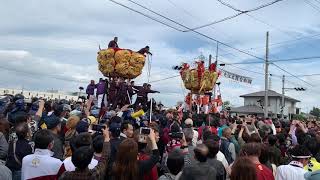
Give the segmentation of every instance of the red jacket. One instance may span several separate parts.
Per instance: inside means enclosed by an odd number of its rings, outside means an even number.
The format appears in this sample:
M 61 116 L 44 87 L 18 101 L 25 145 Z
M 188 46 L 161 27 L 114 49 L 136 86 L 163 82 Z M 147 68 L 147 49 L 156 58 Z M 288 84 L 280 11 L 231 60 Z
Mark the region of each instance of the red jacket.
M 151 171 L 147 173 L 143 176 L 143 180 L 158 180 L 158 175 L 157 168 L 158 167 L 154 166 Z M 146 160 L 150 158 L 149 155 L 143 153 L 139 153 L 139 160 Z

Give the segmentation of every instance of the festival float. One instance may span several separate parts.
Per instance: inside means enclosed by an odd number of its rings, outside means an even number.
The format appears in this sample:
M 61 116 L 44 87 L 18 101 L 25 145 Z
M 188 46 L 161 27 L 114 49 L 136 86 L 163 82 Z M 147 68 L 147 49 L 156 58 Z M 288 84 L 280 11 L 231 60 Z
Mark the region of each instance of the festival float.
M 97 60 L 98 62 L 98 67 L 102 74 L 106 77 L 121 77 L 125 79 L 133 79 L 137 77 L 142 74 L 142 70 L 144 66 L 145 62 L 145 56 L 141 54 L 128 49 L 113 48 L 109 48 L 107 49 L 103 49 L 98 52 Z
M 206 114 L 210 112 L 217 112 L 217 107 L 222 103 L 217 103 L 218 99 L 214 97 L 212 101 L 209 94 L 214 90 L 217 81 L 221 73 L 217 69 L 217 63 L 211 63 L 206 69 L 204 61 L 196 61 L 194 67 L 191 67 L 188 63 L 184 63 L 181 65 L 180 74 L 183 81 L 184 87 L 190 91 L 186 97 L 185 100 L 186 109 L 191 110 L 192 105 L 195 104 L 197 105 L 197 112 L 199 113 L 201 105 L 203 107 Z M 211 107 L 209 110 L 209 106 Z

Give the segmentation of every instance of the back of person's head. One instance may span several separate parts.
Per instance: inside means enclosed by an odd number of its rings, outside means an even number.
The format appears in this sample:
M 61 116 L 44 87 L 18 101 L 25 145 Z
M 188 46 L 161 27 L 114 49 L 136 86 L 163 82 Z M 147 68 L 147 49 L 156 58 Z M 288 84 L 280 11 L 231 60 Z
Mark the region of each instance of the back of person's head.
M 207 156 L 209 151 L 206 145 L 202 144 L 199 144 L 195 147 L 194 152 L 196 161 L 197 159 L 200 162 L 206 162 L 207 160 Z
M 250 135 L 249 139 L 249 143 L 261 143 L 261 138 L 259 134 L 260 133 L 254 133 Z
M 48 112 L 52 111 L 52 101 L 50 100 L 48 101 L 46 101 L 44 105 L 45 111 Z
M 59 117 L 53 114 L 52 115 L 45 117 L 45 119 L 44 120 L 47 127 L 47 129 L 52 130 L 56 129 L 61 130 L 61 121 Z
M 101 153 L 103 148 L 104 138 L 102 135 L 96 135 L 98 136 L 94 137 L 92 145 L 95 153 Z
M 119 144 L 118 151 L 117 153 L 115 162 L 112 169 L 112 175 L 113 173 L 115 179 L 121 179 L 126 180 L 133 179 L 133 180 L 137 179 L 138 175 L 138 166 L 137 162 L 138 150 L 138 146 L 136 142 L 132 139 L 129 138 L 124 140 Z
M 207 157 L 211 159 L 215 158 L 217 154 L 219 151 L 219 143 L 213 140 L 213 139 L 209 139 L 207 140 L 203 143 L 207 146 L 208 150 L 208 154 Z
M 78 133 L 83 133 L 88 132 L 89 126 L 90 126 L 89 121 L 88 119 L 84 118 L 79 121 L 77 123 L 75 128 Z
M 109 126 L 109 131 L 111 132 L 111 136 L 114 138 L 119 137 L 121 132 L 121 127 L 122 119 L 120 117 L 116 116 L 115 116 L 111 118 L 109 122 L 110 123 Z
M 261 153 L 261 147 L 259 143 L 247 143 L 245 144 L 244 144 L 240 151 L 240 156 L 254 156 L 259 157 Z
M 81 170 L 83 170 L 87 168 L 91 161 L 93 157 L 93 153 L 94 153 L 92 148 L 90 147 L 92 146 L 84 146 L 77 148 L 72 154 L 72 159 L 71 157 L 72 162 L 75 166 Z
M 309 135 L 303 132 L 299 131 L 297 131 L 296 134 L 298 144 L 303 145 L 305 141 L 306 141 L 310 138 L 311 138 Z
M 22 111 L 18 111 L 14 117 L 13 115 L 13 120 L 15 123 L 16 124 L 22 123 L 24 122 L 26 123 L 29 117 L 29 116 L 26 112 Z
M 308 159 L 311 155 L 310 151 L 305 147 L 307 146 L 301 145 L 297 145 L 295 146 L 287 152 L 289 153 L 287 154 L 290 154 L 293 160 L 294 160 L 298 161 L 302 159 Z
M 179 149 L 177 149 L 173 150 L 173 151 L 169 153 L 167 161 L 167 166 L 171 174 L 176 175 L 181 171 L 184 166 L 184 156 Z
M 181 128 L 179 124 L 175 121 L 170 125 L 170 132 L 181 132 Z
M 185 136 L 185 140 L 186 138 L 187 143 L 191 143 L 193 138 L 194 133 L 192 128 L 185 128 L 184 127 L 183 132 Z
M 243 157 L 239 156 L 235 161 L 232 166 L 230 178 L 230 180 L 255 180 L 259 179 L 257 177 L 256 168 L 253 162 L 247 157 Z
M 204 141 L 208 139 L 210 135 L 211 136 L 213 133 L 212 134 L 211 129 L 208 127 L 206 127 L 203 129 L 202 138 Z
M 316 138 L 312 137 L 312 138 L 307 139 L 304 143 L 303 145 L 309 150 L 313 157 L 315 157 L 318 152 L 319 154 L 320 149 L 320 145 L 317 141 Z
M 269 149 L 267 145 L 266 144 L 262 144 L 260 145 L 261 149 L 261 152 L 259 158 L 260 163 L 265 164 L 270 160 L 271 154 Z
M 268 138 L 268 142 L 270 146 L 272 146 L 276 145 L 277 141 L 278 140 L 276 135 L 269 135 Z
M 77 135 L 72 138 L 71 137 L 70 143 L 70 147 L 72 152 L 73 152 L 78 148 L 84 146 L 91 146 L 92 142 L 92 137 L 90 133 L 81 133 Z
M 276 135 L 277 138 L 280 145 L 283 144 L 285 144 L 286 140 L 286 135 L 284 133 L 280 133 Z
M 34 136 L 35 148 L 42 149 L 46 149 L 50 148 L 49 145 L 49 144 L 53 142 L 53 137 L 50 131 L 45 129 L 37 131 L 35 135 Z
M 27 137 L 29 130 L 28 124 L 24 122 L 22 123 L 20 123 L 16 125 L 15 130 L 16 134 L 19 140 L 20 139 L 25 139 Z

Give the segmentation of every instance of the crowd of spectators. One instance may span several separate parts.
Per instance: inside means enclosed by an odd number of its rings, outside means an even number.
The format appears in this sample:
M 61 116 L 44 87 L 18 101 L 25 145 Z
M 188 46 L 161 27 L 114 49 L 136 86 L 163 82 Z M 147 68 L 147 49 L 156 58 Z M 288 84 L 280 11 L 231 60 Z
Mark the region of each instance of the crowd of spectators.
M 254 115 L 238 116 L 231 116 L 226 112 L 211 114 L 197 114 L 189 112 L 179 112 L 175 109 L 164 110 L 157 106 L 153 107 L 152 113 L 148 111 L 137 116 L 132 115 L 140 109 L 133 109 L 128 105 L 112 110 L 104 106 L 104 114 L 97 113 L 94 107 L 94 100 L 90 98 L 84 102 L 80 101 L 72 103 L 64 100 L 49 100 L 35 99 L 32 103 L 27 105 L 21 95 L 7 98 L 7 103 L 1 107 L 0 126 L 0 180 L 26 180 L 58 179 L 65 180 L 72 179 L 143 180 L 259 180 L 311 180 L 320 179 L 320 126 L 316 121 L 305 122 L 294 120 L 264 119 Z

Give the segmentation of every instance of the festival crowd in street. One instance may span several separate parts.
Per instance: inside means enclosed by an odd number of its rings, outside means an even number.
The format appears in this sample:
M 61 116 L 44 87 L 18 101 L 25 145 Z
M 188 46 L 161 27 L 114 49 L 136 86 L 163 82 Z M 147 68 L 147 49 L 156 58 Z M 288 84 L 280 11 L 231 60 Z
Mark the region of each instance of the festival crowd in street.
M 126 82 L 121 79 L 101 79 L 97 85 L 92 81 L 86 91 L 89 97 L 84 101 L 71 102 L 66 100 L 49 100 L 34 98 L 31 103 L 26 103 L 23 95 L 8 96 L 1 100 L 0 135 L 0 180 L 57 180 L 92 180 L 106 179 L 111 180 L 254 180 L 313 180 L 320 179 L 320 124 L 315 121 L 286 120 L 256 117 L 257 115 L 231 116 L 226 109 L 216 113 L 194 113 L 180 107 L 173 109 L 164 109 L 162 104 L 148 101 L 148 93 L 159 93 L 150 89 L 152 85 L 135 86 L 133 82 Z M 137 94 L 136 102 L 132 102 L 133 94 Z

